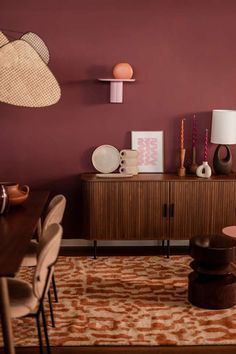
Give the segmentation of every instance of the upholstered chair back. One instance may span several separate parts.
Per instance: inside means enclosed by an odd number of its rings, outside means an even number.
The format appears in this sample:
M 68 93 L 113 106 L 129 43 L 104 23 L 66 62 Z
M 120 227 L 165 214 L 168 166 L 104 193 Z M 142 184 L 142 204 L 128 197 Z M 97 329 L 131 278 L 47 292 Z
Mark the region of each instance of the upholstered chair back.
M 59 194 L 54 197 L 53 198 L 50 202 L 47 209 L 47 213 L 44 221 L 42 225 L 41 224 L 41 220 L 38 224 L 37 231 L 39 238 L 39 240 L 41 236 L 48 226 L 53 223 L 57 223 L 60 224 L 63 218 L 64 213 L 66 205 L 66 199 L 64 195 L 60 194 Z
M 63 232 L 62 225 L 54 223 L 48 226 L 48 228 L 44 231 L 39 243 L 38 252 L 38 258 L 36 267 L 34 275 L 33 285 L 33 289 L 35 296 L 39 299 L 41 299 L 44 291 L 47 293 L 53 271 L 53 267 L 56 262 L 59 253 L 60 247 Z M 50 273 L 48 272 L 50 268 Z

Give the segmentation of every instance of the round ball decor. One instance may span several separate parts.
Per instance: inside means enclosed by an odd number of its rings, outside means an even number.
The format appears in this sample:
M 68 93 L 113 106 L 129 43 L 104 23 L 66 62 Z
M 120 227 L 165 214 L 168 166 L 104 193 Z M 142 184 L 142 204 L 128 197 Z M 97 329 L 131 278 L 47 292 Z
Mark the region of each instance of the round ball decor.
M 113 77 L 116 79 L 131 79 L 133 75 L 133 70 L 130 64 L 126 63 L 119 63 L 115 65 L 113 69 Z

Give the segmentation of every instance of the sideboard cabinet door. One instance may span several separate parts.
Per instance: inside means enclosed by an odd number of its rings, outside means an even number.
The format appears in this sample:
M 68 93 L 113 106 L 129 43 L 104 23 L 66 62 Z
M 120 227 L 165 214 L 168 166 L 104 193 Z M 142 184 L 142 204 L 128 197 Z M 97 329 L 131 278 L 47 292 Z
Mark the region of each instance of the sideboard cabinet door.
M 83 233 L 85 238 L 100 240 L 133 240 L 156 239 L 166 239 L 168 234 L 168 221 L 167 214 L 165 217 L 166 206 L 168 202 L 168 182 L 158 183 L 150 181 L 146 182 L 134 181 L 104 181 L 82 181 L 83 213 Z
M 170 205 L 172 205 L 172 209 L 170 215 L 170 239 L 180 240 L 181 239 L 190 239 L 193 235 L 210 234 L 217 234 L 221 233 L 222 228 L 228 225 L 232 225 L 236 224 L 236 181 L 208 180 L 201 180 L 197 181 L 182 181 L 170 182 Z
M 170 235 L 169 239 L 178 240 L 190 239 L 193 235 L 207 234 L 211 233 L 213 199 L 212 194 L 214 190 L 212 182 L 208 183 L 204 180 L 198 181 L 182 181 L 170 182 L 170 204 L 172 207 L 170 214 Z

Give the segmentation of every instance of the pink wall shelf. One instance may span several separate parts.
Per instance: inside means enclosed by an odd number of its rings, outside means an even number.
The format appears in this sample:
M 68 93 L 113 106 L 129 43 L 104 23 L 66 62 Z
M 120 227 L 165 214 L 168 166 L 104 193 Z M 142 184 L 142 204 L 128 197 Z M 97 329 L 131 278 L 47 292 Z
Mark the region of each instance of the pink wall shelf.
M 123 82 L 133 82 L 136 80 L 134 79 L 123 79 L 105 78 L 100 78 L 97 80 L 105 82 L 110 82 L 110 103 L 122 103 L 123 101 Z

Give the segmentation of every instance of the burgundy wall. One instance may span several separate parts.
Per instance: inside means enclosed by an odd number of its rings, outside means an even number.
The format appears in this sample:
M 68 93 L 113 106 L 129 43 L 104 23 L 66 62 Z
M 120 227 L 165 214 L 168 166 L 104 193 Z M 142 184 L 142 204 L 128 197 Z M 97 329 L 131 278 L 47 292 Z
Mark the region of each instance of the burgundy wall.
M 236 0 L 49 0 L 33 1 L 1 0 L 0 22 L 2 29 L 16 30 L 16 33 L 5 31 L 9 38 L 19 38 L 22 32 L 32 31 L 41 36 L 49 47 L 51 55 L 50 67 L 59 81 L 62 89 L 62 97 L 59 103 L 52 107 L 37 109 L 21 108 L 0 103 L 0 151 L 0 180 L 12 180 L 28 184 L 32 187 L 49 188 L 53 193 L 62 192 L 68 196 L 68 204 L 65 222 L 65 237 L 73 238 L 78 236 L 77 214 L 80 202 L 78 179 L 81 172 L 92 171 L 91 154 L 94 148 L 102 144 L 111 144 L 120 149 L 130 147 L 130 130 L 164 130 L 165 138 L 165 171 L 175 171 L 177 164 L 177 153 L 179 142 L 179 122 L 182 117 L 186 117 L 187 148 L 191 148 L 191 121 L 193 113 L 197 114 L 200 141 L 198 153 L 200 163 L 202 159 L 202 144 L 204 127 L 210 128 L 211 110 L 215 108 L 236 109 L 236 55 L 235 24 Z M 126 84 L 124 88 L 124 104 L 109 104 L 109 85 L 95 81 L 100 77 L 109 77 L 114 63 L 128 61 L 134 68 L 134 77 L 138 80 L 133 84 Z M 210 161 L 211 161 L 213 146 L 210 147 Z

